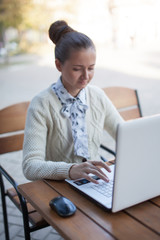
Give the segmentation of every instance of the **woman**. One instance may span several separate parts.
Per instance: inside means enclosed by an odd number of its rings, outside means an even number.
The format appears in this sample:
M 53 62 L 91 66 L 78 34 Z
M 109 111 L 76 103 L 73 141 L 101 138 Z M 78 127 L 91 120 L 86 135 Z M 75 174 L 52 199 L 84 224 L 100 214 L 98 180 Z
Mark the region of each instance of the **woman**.
M 108 178 L 101 170 L 98 166 L 104 167 L 108 171 L 110 171 L 109 167 L 104 162 L 100 160 L 99 151 L 103 129 L 107 130 L 112 137 L 115 139 L 117 124 L 123 121 L 119 114 L 115 108 L 102 90 L 94 86 L 88 85 L 93 77 L 96 58 L 96 51 L 92 40 L 85 35 L 74 30 L 64 21 L 57 21 L 50 26 L 49 32 L 49 36 L 55 45 L 55 63 L 57 70 L 61 73 L 58 81 L 42 92 L 33 99 L 30 104 L 27 116 L 24 141 L 23 156 L 23 171 L 26 178 L 33 180 L 45 178 L 49 179 L 60 180 L 67 178 L 75 179 L 80 178 L 85 178 L 95 183 L 98 182 L 90 177 L 89 173 L 95 174 L 107 182 Z

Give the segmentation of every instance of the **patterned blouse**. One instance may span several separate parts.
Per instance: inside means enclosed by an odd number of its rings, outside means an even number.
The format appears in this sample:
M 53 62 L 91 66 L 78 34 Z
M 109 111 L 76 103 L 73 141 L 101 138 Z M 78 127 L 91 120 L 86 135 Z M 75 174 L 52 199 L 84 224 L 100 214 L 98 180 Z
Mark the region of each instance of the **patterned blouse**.
M 53 90 L 59 99 L 62 105 L 61 114 L 65 117 L 69 118 L 70 120 L 72 130 L 72 134 L 74 145 L 74 154 L 78 156 L 82 156 L 82 157 L 87 159 L 89 158 L 88 147 L 88 139 L 85 119 L 86 111 L 88 107 L 86 104 L 86 94 L 85 89 L 82 89 L 79 94 L 75 97 L 71 96 L 68 92 L 64 87 L 62 83 L 61 78 L 59 78 L 57 82 L 53 85 Z

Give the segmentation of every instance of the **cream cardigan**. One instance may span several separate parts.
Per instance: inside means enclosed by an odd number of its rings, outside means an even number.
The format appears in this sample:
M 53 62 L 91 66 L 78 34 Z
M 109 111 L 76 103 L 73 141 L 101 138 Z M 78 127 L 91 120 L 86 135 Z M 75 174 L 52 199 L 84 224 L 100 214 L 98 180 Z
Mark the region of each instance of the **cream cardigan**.
M 61 115 L 60 111 L 62 107 L 60 102 L 50 86 L 50 87 L 42 92 L 34 98 L 31 102 L 28 110 L 25 131 L 23 151 L 23 164 L 22 164 L 24 175 L 30 180 L 42 179 L 43 178 L 59 180 L 69 178 L 69 169 L 73 164 L 82 162 L 82 158 L 78 156 L 74 156 L 74 149 L 69 119 L 66 118 Z M 101 142 L 103 130 L 104 128 L 114 139 L 116 135 L 117 124 L 123 121 L 121 117 L 111 102 L 102 90 L 94 86 L 89 85 L 86 87 L 87 103 L 89 107 L 86 113 L 87 128 L 88 136 L 88 143 L 90 158 L 92 160 L 100 160 L 99 149 Z

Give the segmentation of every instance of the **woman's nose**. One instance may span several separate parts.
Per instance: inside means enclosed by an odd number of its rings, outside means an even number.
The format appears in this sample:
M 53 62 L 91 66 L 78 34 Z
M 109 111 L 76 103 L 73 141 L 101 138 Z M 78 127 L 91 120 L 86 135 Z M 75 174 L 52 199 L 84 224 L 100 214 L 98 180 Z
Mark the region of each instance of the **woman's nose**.
M 86 70 L 84 70 L 83 75 L 83 79 L 84 79 L 88 80 L 89 76 L 89 72 Z

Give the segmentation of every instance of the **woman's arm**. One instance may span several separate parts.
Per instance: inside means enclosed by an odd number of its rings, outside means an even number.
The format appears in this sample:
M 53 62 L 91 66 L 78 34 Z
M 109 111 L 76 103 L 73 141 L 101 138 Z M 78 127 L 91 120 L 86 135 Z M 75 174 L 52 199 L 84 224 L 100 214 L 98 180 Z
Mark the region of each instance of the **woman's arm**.
M 121 116 L 118 111 L 110 100 L 106 95 L 104 92 L 103 96 L 105 100 L 105 115 L 104 128 L 115 140 L 116 138 L 117 127 L 119 123 L 124 122 L 124 120 Z
M 36 99 L 31 102 L 28 112 L 26 122 L 23 151 L 23 162 L 22 166 L 25 177 L 30 180 L 42 179 L 43 178 L 59 180 L 69 178 L 69 170 L 73 163 L 57 162 L 51 161 L 54 159 L 46 159 L 46 150 L 47 140 L 47 136 L 48 128 L 50 123 L 48 117 L 48 113 L 49 109 L 47 105 L 46 107 L 43 102 Z

